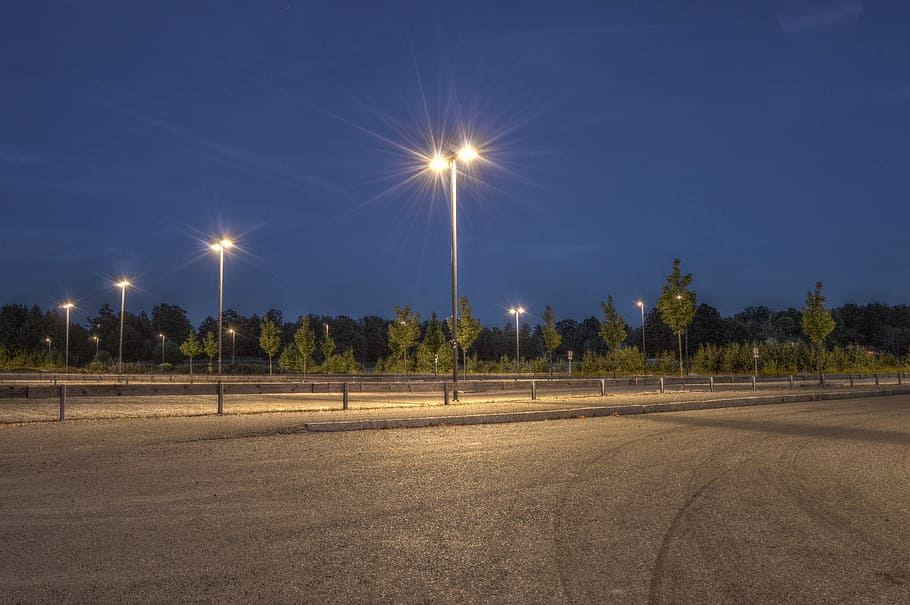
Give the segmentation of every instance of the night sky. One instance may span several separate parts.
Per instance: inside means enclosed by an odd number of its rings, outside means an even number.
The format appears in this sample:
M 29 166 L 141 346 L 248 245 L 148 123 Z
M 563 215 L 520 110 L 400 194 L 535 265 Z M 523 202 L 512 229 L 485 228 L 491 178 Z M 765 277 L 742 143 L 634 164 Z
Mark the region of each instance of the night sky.
M 483 156 L 458 176 L 459 287 L 485 325 L 505 325 L 509 305 L 523 304 L 534 324 L 551 304 L 558 319 L 597 316 L 608 293 L 635 326 L 638 297 L 652 306 L 677 256 L 699 299 L 730 315 L 750 305 L 799 308 L 816 281 L 823 280 L 830 303 L 910 303 L 910 4 L 904 0 L 756 1 L 702 0 L 375 2 L 4 2 L 0 11 L 0 302 L 53 307 L 72 297 L 79 322 L 106 303 L 119 307 L 118 278 L 132 279 L 126 308 L 134 313 L 162 302 L 184 306 L 195 323 L 217 313 L 218 259 L 206 244 L 226 234 L 239 245 L 226 259 L 224 306 L 247 315 L 278 307 L 289 321 L 304 313 L 393 316 L 393 306 L 409 304 L 424 317 L 450 314 L 450 226 L 447 183 L 425 169 L 429 154 L 471 141 Z

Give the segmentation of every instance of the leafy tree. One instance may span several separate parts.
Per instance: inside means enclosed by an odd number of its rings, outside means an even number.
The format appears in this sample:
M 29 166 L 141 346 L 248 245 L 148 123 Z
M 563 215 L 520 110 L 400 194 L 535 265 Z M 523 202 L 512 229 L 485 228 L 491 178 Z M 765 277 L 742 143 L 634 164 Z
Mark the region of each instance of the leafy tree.
M 291 343 L 283 348 L 279 357 L 278 365 L 281 369 L 294 371 L 300 369 L 300 358 L 295 344 Z
M 191 329 L 192 325 L 187 317 L 186 311 L 179 306 L 166 304 L 159 304 L 153 307 L 151 317 L 151 329 L 154 335 L 164 333 L 168 339 L 172 338 L 176 340 L 180 334 L 186 333 Z
M 309 317 L 304 317 L 294 335 L 294 343 L 296 346 L 296 352 L 298 356 L 298 361 L 302 367 L 303 372 L 305 377 L 307 370 L 308 364 L 311 360 L 311 356 L 316 346 L 316 337 L 310 325 Z
M 683 357 L 682 336 L 686 329 L 693 319 L 695 312 L 696 294 L 687 289 L 693 279 L 691 273 L 681 276 L 680 269 L 680 259 L 674 259 L 672 272 L 666 279 L 666 283 L 658 300 L 657 304 L 662 320 L 677 337 L 679 354 L 679 370 L 681 377 L 683 374 Z
M 197 338 L 195 331 L 191 328 L 189 331 L 187 339 L 180 346 L 180 350 L 183 355 L 189 358 L 189 370 L 191 376 L 193 372 L 193 358 L 203 353 L 203 348 Z
M 401 360 L 405 373 L 407 369 L 407 363 L 406 358 L 408 350 L 416 344 L 420 333 L 420 319 L 419 314 L 412 314 L 410 306 L 401 307 L 395 306 L 396 318 L 388 325 L 388 333 L 389 347 L 394 357 Z
M 463 361 L 467 369 L 466 358 L 467 352 L 479 337 L 483 329 L 479 319 L 472 317 L 472 309 L 466 296 L 461 296 L 459 300 L 458 335 L 458 343 L 463 353 Z M 452 317 L 446 317 L 446 325 L 450 335 L 452 332 Z M 451 343 L 447 343 L 449 347 Z
M 552 364 L 552 352 L 559 347 L 562 341 L 562 337 L 557 330 L 555 324 L 555 316 L 551 306 L 547 305 L 543 317 L 545 324 L 542 330 L 543 339 L 548 356 L 548 364 Z
M 803 330 L 817 348 L 820 383 L 824 385 L 823 370 L 823 362 L 824 340 L 834 329 L 835 323 L 830 312 L 825 308 L 824 304 L 826 297 L 821 293 L 823 284 L 820 280 L 815 284 L 815 292 L 808 291 L 806 302 L 803 308 L 802 320 Z
M 434 311 L 431 316 L 431 320 L 427 323 L 423 339 L 418 348 L 417 357 L 417 363 L 418 371 L 433 371 L 440 365 L 445 369 L 451 369 L 451 357 L 446 353 L 451 353 L 447 340 L 442 328 L 442 324 Z
M 336 355 L 332 355 L 322 367 L 325 372 L 337 374 L 347 373 L 348 374 L 362 371 L 362 368 L 356 360 L 352 349 L 346 349 L 342 354 Z
M 321 348 L 324 358 L 326 364 L 329 361 L 332 355 L 336 348 L 334 341 L 328 333 L 327 333 L 322 343 Z
M 602 307 L 604 315 L 604 319 L 601 323 L 600 335 L 605 342 L 610 346 L 610 353 L 614 360 L 613 367 L 613 378 L 616 378 L 616 363 L 618 359 L 616 353 L 619 349 L 620 345 L 627 335 L 625 319 L 616 312 L 612 296 L 609 294 L 607 303 L 602 303 Z
M 718 310 L 706 304 L 702 304 L 698 306 L 694 315 L 689 334 L 691 346 L 693 350 L 697 350 L 704 345 L 721 345 L 725 344 L 724 331 L 724 323 Z
M 213 359 L 218 353 L 218 343 L 212 331 L 207 332 L 203 342 L 203 348 L 206 355 L 209 359 L 208 368 L 209 373 L 212 373 L 213 369 Z
M 272 358 L 280 351 L 281 345 L 280 332 L 278 327 L 274 322 L 269 319 L 264 319 L 260 327 L 260 335 L 259 342 L 261 349 L 269 356 L 269 375 L 272 376 Z

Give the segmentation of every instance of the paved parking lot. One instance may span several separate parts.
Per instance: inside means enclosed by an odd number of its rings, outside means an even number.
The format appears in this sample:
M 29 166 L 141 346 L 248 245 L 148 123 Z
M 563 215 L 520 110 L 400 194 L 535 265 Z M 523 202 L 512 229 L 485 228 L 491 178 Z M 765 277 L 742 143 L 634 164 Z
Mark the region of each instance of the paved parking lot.
M 342 603 L 782 603 L 904 603 L 910 601 L 910 395 L 690 412 L 512 424 L 333 433 L 303 433 L 301 413 L 97 420 L 0 425 L 0 603 L 283 602 Z

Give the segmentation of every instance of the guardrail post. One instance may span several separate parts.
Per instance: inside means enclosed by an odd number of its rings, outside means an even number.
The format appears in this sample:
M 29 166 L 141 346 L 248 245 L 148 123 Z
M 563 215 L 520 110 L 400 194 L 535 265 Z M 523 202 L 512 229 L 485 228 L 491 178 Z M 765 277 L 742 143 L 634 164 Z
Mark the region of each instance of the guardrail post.
M 224 386 L 222 382 L 218 381 L 216 390 L 217 394 L 217 415 L 223 415 L 223 406 L 224 390 Z
M 660 393 L 664 393 L 665 388 L 664 383 L 664 379 L 662 376 L 659 380 L 659 385 Z
M 715 387 L 714 378 L 712 375 L 710 378 L 709 376 L 709 388 L 710 392 L 714 392 L 715 391 Z
M 789 377 L 789 388 L 792 389 L 793 387 L 793 377 L 791 374 Z
M 348 392 L 348 385 L 345 381 L 343 384 L 343 410 L 348 410 L 349 403 Z
M 852 374 L 852 373 L 847 376 L 849 376 L 849 380 L 850 386 L 852 389 L 854 386 L 854 378 Z
M 59 396 L 60 400 L 59 411 L 59 421 L 65 421 L 66 393 L 66 384 L 61 384 L 59 387 Z
M 443 382 L 444 400 L 444 405 L 449 405 L 449 397 L 448 382 L 444 383 Z
M 601 396 L 605 396 L 605 379 L 601 379 L 601 387 L 600 391 Z
M 537 396 L 536 387 L 536 381 L 532 379 L 531 384 L 531 398 L 532 400 L 536 400 Z
M 875 385 L 878 386 L 879 386 L 879 376 L 876 372 L 876 374 L 874 374 L 875 381 Z
M 898 371 L 897 374 L 897 379 L 898 385 L 901 385 L 902 383 L 902 376 L 900 371 Z
M 757 387 L 756 381 L 757 383 L 756 377 L 754 374 L 752 377 L 751 383 L 752 381 L 752 390 L 753 392 L 756 391 Z

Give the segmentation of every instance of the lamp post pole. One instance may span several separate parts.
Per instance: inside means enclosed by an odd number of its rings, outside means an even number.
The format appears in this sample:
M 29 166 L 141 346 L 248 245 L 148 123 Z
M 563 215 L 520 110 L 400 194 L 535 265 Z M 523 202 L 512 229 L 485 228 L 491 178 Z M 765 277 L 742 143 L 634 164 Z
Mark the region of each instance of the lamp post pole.
M 70 302 L 68 302 L 61 306 L 66 310 L 65 346 L 65 372 L 68 372 L 68 348 L 70 328 L 70 310 L 73 308 L 74 304 Z
M 121 303 L 120 326 L 119 344 L 118 363 L 118 374 L 122 374 L 122 363 L 123 341 L 124 324 L 125 302 L 125 289 L 131 285 L 127 280 L 122 280 L 115 285 L 121 288 Z
M 521 307 L 513 308 L 515 307 L 509 309 L 509 312 L 515 314 L 516 328 L 516 367 L 520 373 L 520 351 L 519 328 L 519 318 L 520 314 L 526 311 Z
M 97 358 L 99 349 L 99 337 L 97 336 L 92 336 L 93 340 L 94 340 L 96 345 L 95 358 Z
M 457 320 L 457 214 L 456 210 L 457 206 L 456 180 L 457 166 L 454 156 L 450 161 L 451 181 L 451 266 L 452 286 L 451 290 L 452 298 L 452 338 L 453 380 L 453 400 L 458 402 L 458 390 L 457 386 L 458 374 L 458 343 Z
M 453 386 L 453 400 L 458 402 L 458 359 L 457 298 L 457 159 L 468 162 L 478 157 L 477 151 L 471 145 L 467 145 L 446 157 L 439 155 L 434 156 L 429 163 L 430 168 L 438 172 L 448 169 L 450 173 L 451 203 L 451 268 L 452 286 L 451 290 L 452 300 L 452 339 L 451 343 L 453 364 L 452 368 Z
M 644 315 L 645 305 L 644 301 L 639 300 L 636 304 L 640 307 L 641 313 L 642 337 L 642 354 L 645 360 L 647 360 L 646 350 L 645 345 L 645 328 Z
M 47 355 L 49 361 L 50 360 L 52 339 L 50 337 L 46 337 L 46 341 L 48 346 L 48 351 Z
M 235 341 L 236 333 L 234 329 L 230 327 L 229 332 L 231 334 L 232 342 L 232 359 L 231 363 L 232 367 L 232 372 L 234 371 L 235 361 Z
M 161 340 L 162 358 L 162 362 L 160 363 L 164 364 L 165 362 L 165 335 L 163 333 L 159 334 Z
M 222 313 L 223 305 L 223 287 L 224 265 L 224 255 L 225 249 L 233 246 L 233 242 L 228 239 L 222 239 L 217 243 L 209 245 L 212 250 L 219 252 L 219 281 L 218 314 L 218 374 L 222 375 L 222 347 L 223 325 L 223 317 Z

